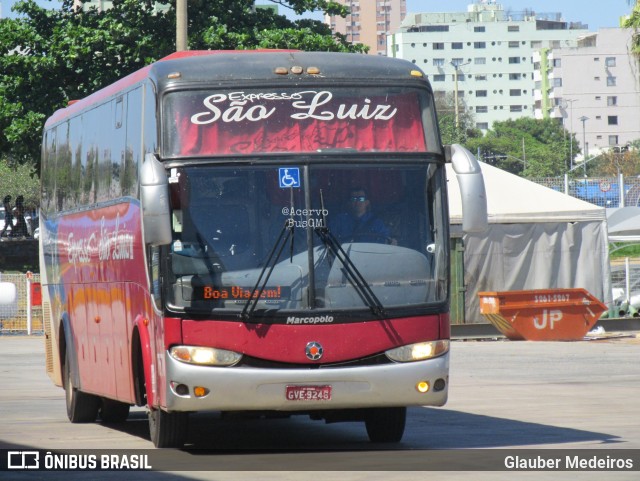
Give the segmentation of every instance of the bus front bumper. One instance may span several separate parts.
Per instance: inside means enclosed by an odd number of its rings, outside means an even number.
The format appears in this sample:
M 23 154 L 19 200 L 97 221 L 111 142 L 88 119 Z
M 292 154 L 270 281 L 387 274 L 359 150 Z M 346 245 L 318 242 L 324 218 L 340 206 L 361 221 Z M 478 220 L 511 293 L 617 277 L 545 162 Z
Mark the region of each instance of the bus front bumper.
M 198 366 L 178 361 L 165 352 L 167 371 L 166 411 L 253 411 L 257 410 L 294 411 L 303 411 L 376 407 L 423 406 L 441 406 L 446 403 L 448 394 L 449 352 L 439 357 L 423 361 L 362 367 L 311 369 L 261 369 L 255 368 Z M 417 386 L 421 383 L 422 391 L 427 386 L 426 392 L 420 392 Z M 197 397 L 196 391 L 206 394 Z

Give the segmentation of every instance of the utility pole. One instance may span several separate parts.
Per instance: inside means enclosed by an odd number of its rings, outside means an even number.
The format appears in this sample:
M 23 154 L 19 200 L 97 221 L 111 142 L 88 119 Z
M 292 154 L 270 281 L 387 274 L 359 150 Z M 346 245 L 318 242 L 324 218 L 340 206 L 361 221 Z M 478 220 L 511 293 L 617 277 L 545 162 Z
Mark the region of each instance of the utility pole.
M 588 147 L 586 143 L 586 132 L 585 127 L 586 121 L 590 119 L 586 116 L 582 116 L 578 119 L 582 122 L 583 126 L 583 157 L 584 175 L 586 178 L 586 164 L 588 153 Z
M 455 126 L 457 131 L 460 125 L 459 118 L 459 101 L 458 78 L 458 74 L 460 67 L 464 66 L 469 64 L 470 62 L 459 64 L 455 62 L 451 61 L 450 63 L 454 68 L 454 96 Z
M 573 114 L 573 102 L 578 101 L 578 99 L 565 99 L 565 102 L 568 102 L 570 106 L 570 126 L 569 130 L 570 134 L 570 168 L 569 172 L 573 170 L 573 126 L 572 122 Z
M 188 50 L 188 40 L 187 23 L 188 15 L 187 0 L 176 0 L 176 51 L 183 51 Z
M 458 86 L 458 69 L 456 65 L 454 65 L 454 100 L 455 122 L 455 126 L 457 131 L 459 128 L 459 117 Z

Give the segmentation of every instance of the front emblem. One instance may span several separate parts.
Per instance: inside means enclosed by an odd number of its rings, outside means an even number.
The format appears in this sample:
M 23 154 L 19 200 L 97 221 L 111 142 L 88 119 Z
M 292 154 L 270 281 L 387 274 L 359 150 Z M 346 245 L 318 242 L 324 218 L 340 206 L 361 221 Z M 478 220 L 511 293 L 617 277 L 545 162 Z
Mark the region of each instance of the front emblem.
M 320 343 L 313 341 L 315 342 L 310 342 L 306 345 L 305 352 L 306 356 L 311 360 L 316 361 L 322 357 L 323 353 L 323 348 Z

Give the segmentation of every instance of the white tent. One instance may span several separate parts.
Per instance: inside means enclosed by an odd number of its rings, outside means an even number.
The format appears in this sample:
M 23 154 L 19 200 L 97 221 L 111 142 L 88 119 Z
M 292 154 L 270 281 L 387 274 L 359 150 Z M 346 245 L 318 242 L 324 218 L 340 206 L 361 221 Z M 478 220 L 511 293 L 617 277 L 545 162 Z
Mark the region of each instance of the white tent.
M 608 232 L 610 242 L 640 242 L 640 207 L 633 206 L 631 207 L 611 208 L 607 210 Z
M 544 289 L 549 288 L 584 288 L 607 305 L 611 304 L 611 289 L 606 217 L 605 209 L 542 186 L 482 162 L 481 166 L 486 186 L 489 228 L 486 232 L 478 234 L 461 234 L 462 213 L 459 191 L 455 175 L 449 165 L 447 170 L 450 214 L 452 235 L 462 235 L 464 243 L 464 259 L 466 294 L 465 323 L 487 322 L 479 312 L 478 292 Z

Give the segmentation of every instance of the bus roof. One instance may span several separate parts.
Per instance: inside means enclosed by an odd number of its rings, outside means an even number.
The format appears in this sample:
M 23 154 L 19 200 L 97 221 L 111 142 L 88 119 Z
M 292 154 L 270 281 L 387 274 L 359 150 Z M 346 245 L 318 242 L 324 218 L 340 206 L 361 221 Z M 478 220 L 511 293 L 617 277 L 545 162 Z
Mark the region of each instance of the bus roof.
M 305 52 L 293 50 L 239 50 L 235 51 L 186 51 L 174 53 L 127 76 L 81 100 L 71 102 L 68 106 L 57 111 L 47 120 L 45 128 L 128 90 L 146 79 L 151 79 L 160 91 L 170 87 L 201 83 L 217 84 L 224 83 L 236 84 L 241 81 L 269 80 L 275 83 L 280 82 L 287 86 L 310 79 L 324 78 L 361 81 L 421 79 L 426 84 L 426 76 L 413 64 L 405 60 L 363 54 L 323 52 Z M 317 69 L 317 73 L 313 73 L 312 67 Z

